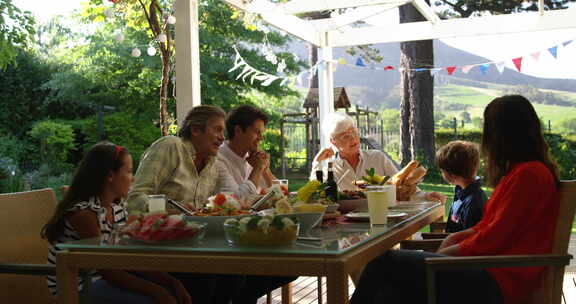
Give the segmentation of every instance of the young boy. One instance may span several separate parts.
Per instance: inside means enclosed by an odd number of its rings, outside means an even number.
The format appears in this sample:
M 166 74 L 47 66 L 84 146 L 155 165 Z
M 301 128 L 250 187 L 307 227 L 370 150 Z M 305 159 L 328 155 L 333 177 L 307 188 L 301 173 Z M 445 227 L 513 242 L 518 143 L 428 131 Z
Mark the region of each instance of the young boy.
M 487 197 L 481 187 L 480 180 L 476 175 L 479 167 L 479 151 L 477 145 L 471 142 L 463 141 L 452 141 L 439 149 L 436 154 L 436 161 L 437 165 L 441 171 L 444 179 L 450 184 L 455 185 L 453 202 L 451 206 L 447 222 L 446 232 L 452 233 L 467 229 L 472 227 L 481 220 L 483 213 L 483 207 Z

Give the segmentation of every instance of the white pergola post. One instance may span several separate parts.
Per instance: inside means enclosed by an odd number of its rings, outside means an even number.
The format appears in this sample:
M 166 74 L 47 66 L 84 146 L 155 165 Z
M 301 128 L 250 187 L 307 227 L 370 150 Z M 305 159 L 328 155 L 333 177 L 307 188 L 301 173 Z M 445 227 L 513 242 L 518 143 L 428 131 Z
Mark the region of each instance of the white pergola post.
M 176 27 L 175 25 L 176 67 L 176 94 L 177 106 L 176 113 L 178 125 L 180 125 L 189 111 L 193 107 L 201 104 L 200 85 L 200 63 L 199 40 L 198 7 L 198 0 L 176 0 L 175 7 Z
M 322 62 L 318 67 L 319 89 L 318 87 L 319 95 L 319 107 L 320 131 L 328 114 L 334 111 L 334 81 L 333 72 L 334 74 L 333 65 L 333 50 L 329 43 L 329 32 L 325 32 L 321 34 L 320 41 L 321 41 L 320 54 L 320 61 Z M 329 146 L 330 142 L 327 134 L 321 131 L 320 133 L 320 148 L 323 149 Z

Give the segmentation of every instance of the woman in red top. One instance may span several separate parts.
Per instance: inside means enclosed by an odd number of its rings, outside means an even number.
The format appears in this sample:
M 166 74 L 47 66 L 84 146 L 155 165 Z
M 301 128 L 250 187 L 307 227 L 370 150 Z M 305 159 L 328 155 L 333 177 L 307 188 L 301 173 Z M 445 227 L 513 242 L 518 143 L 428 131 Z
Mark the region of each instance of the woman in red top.
M 404 250 L 392 250 L 370 262 L 363 272 L 359 284 L 349 303 L 426 303 L 424 258 L 436 256 L 464 256 L 542 254 L 550 253 L 558 214 L 558 168 L 550 156 L 548 146 L 543 138 L 539 119 L 530 102 L 522 96 L 512 95 L 495 98 L 486 108 L 484 114 L 484 127 L 481 149 L 485 159 L 488 184 L 496 187 L 495 191 L 484 207 L 484 217 L 478 224 L 469 229 L 451 234 L 442 244 L 437 254 Z M 484 270 L 448 271 L 438 271 L 436 289 L 439 303 L 479 303 L 510 304 L 522 302 L 538 285 L 544 268 L 540 267 L 525 268 L 496 268 Z

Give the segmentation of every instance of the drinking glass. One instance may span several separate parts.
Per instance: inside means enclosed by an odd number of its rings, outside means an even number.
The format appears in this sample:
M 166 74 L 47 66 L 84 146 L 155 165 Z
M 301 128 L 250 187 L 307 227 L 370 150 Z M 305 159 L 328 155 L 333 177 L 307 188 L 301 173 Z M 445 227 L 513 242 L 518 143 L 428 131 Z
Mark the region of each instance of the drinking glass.
M 166 210 L 166 198 L 164 194 L 161 194 L 157 195 L 148 195 L 148 211 L 151 212 L 158 212 L 156 211 L 165 212 Z
M 368 204 L 368 208 L 370 220 L 371 225 L 383 225 L 387 224 L 388 206 L 393 204 L 395 202 L 396 194 L 396 189 L 394 185 L 382 185 L 380 186 L 367 186 L 366 191 Z

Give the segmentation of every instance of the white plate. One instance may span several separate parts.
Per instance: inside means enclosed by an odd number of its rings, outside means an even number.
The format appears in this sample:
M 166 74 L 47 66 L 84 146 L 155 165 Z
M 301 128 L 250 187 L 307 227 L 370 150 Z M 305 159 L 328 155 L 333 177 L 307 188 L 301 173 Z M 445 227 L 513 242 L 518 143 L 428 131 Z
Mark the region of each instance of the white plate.
M 369 221 L 369 213 L 367 212 L 352 212 L 344 215 L 347 219 L 359 221 Z M 408 215 L 407 213 L 403 212 L 389 211 L 387 217 L 390 218 L 398 218 L 403 217 Z

